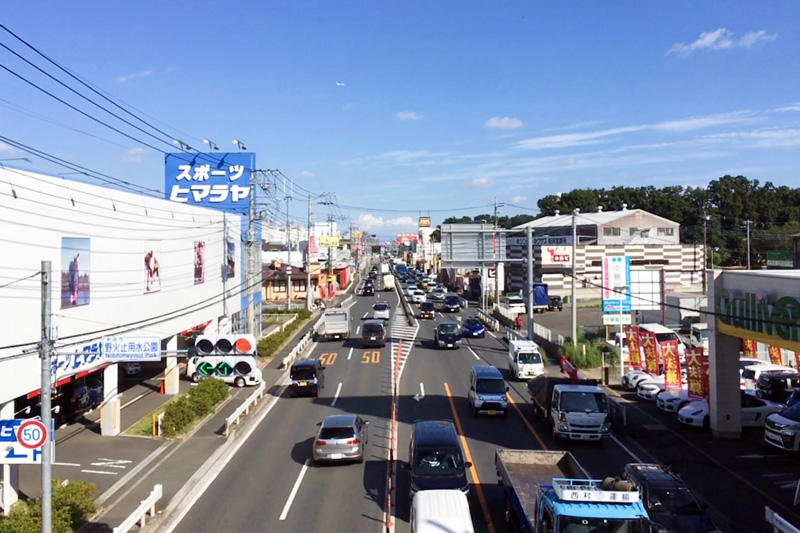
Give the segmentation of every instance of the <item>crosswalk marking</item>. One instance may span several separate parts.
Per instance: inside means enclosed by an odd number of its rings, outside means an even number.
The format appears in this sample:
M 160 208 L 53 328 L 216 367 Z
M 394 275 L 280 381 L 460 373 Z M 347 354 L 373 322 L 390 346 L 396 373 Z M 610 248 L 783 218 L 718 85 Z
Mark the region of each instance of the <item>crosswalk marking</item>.
M 415 326 L 409 326 L 407 319 L 404 313 L 399 311 L 394 313 L 390 324 L 392 343 L 392 361 L 397 355 L 397 342 L 402 341 L 401 346 L 399 367 L 397 379 L 401 375 L 419 329 L 419 325 L 415 322 Z

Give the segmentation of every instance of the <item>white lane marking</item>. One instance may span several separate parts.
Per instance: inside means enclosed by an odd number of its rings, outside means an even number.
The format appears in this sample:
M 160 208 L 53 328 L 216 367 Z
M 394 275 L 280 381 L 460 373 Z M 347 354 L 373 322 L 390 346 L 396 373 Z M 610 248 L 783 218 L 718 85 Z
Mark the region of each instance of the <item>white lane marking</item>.
M 308 459 L 306 460 L 298 476 L 287 500 L 285 504 L 279 519 L 281 521 L 285 520 L 289 510 L 309 465 Z
M 123 409 L 137 401 L 146 395 L 148 393 L 143 393 L 138 396 L 132 399 L 121 406 L 120 409 Z
M 355 332 L 356 335 L 358 335 L 360 330 L 360 326 L 358 326 Z M 349 360 L 349 357 L 348 358 Z
M 424 384 L 421 381 L 420 384 L 420 393 L 422 398 L 426 397 L 425 396 Z
M 641 463 L 646 462 L 641 459 L 635 454 L 626 446 L 618 439 L 612 434 L 609 433 L 609 437 L 629 454 L 636 462 Z
M 98 474 L 109 475 L 113 475 L 115 476 L 119 474 L 116 472 L 103 471 L 95 470 L 82 469 L 81 472 L 88 473 Z
M 496 339 L 497 338 L 496 335 L 492 332 L 491 331 L 487 331 L 489 334 L 490 335 Z
M 337 400 L 341 390 L 342 386 L 342 382 L 339 382 L 338 386 L 331 404 L 331 406 L 334 406 Z
M 55 466 L 71 466 L 78 467 L 82 465 L 78 463 L 77 463 L 55 462 L 53 462 L 52 465 Z
M 456 318 L 458 322 L 461 322 L 462 318 L 460 315 L 457 315 Z
M 98 458 L 98 461 L 91 463 L 91 466 L 98 466 L 114 468 L 121 469 L 126 469 L 128 464 L 133 462 L 130 460 L 116 459 L 102 458 Z
M 468 347 L 469 350 L 474 356 L 477 360 L 480 360 L 480 358 L 474 350 L 470 347 Z
M 353 352 L 354 347 L 351 347 L 348 354 L 347 359 L 348 360 L 350 360 Z M 356 334 L 358 334 L 358 330 L 357 329 Z
M 366 319 L 368 315 L 368 312 L 366 313 L 362 316 L 362 319 Z

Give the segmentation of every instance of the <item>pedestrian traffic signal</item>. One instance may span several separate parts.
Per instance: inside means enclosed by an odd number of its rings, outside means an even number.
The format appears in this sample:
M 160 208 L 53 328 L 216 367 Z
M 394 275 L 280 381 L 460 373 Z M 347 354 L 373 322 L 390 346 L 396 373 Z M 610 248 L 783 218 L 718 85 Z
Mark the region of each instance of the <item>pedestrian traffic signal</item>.
M 204 335 L 198 336 L 195 342 L 195 349 L 198 355 L 255 355 L 257 343 L 255 337 L 250 334 L 226 334 L 228 335 L 212 336 Z

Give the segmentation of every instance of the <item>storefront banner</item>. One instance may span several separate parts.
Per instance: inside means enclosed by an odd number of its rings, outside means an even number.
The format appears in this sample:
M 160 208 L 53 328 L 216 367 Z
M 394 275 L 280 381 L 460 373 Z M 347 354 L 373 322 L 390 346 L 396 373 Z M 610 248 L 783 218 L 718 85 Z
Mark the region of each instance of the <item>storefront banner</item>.
M 665 390 L 676 390 L 681 388 L 681 382 L 680 363 L 678 351 L 678 344 L 676 340 L 660 342 L 664 367 L 665 385 Z
M 800 352 L 796 351 L 794 352 L 795 358 L 795 367 L 796 369 L 800 369 Z
M 687 381 L 688 394 L 690 398 L 708 398 L 709 392 L 708 365 L 708 357 L 704 352 L 703 347 L 697 347 L 693 348 L 687 348 L 686 353 Z
M 641 367 L 640 348 L 639 350 L 638 326 L 624 326 L 623 329 L 628 341 L 628 345 L 630 365 L 637 367 Z
M 771 363 L 775 365 L 782 365 L 782 358 L 781 347 L 773 345 L 768 345 L 767 347 L 769 358 Z
M 757 343 L 755 340 L 742 338 L 742 349 L 743 357 L 750 358 L 757 358 Z
M 657 342 L 655 334 L 640 330 L 639 336 L 644 354 L 645 362 L 645 371 L 654 375 L 659 375 L 658 362 Z

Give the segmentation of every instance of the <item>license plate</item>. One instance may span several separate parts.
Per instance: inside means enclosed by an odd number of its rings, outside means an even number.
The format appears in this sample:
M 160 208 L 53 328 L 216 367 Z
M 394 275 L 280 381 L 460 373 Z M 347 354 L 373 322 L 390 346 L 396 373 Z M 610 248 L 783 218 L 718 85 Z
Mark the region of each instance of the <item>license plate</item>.
M 490 415 L 494 415 L 498 413 L 494 410 L 489 410 L 486 412 Z
M 453 344 L 447 344 L 447 347 L 453 347 Z
M 343 454 L 339 453 L 333 453 L 335 454 L 330 454 L 328 457 L 331 459 L 341 459 L 343 458 Z
M 371 337 L 370 336 L 370 340 L 377 340 L 377 337 L 373 337 L 375 336 Z
M 534 371 L 528 371 L 527 374 L 530 375 L 534 375 Z
M 298 384 L 299 387 L 304 387 L 308 385 L 306 382 L 301 382 L 299 383 Z

